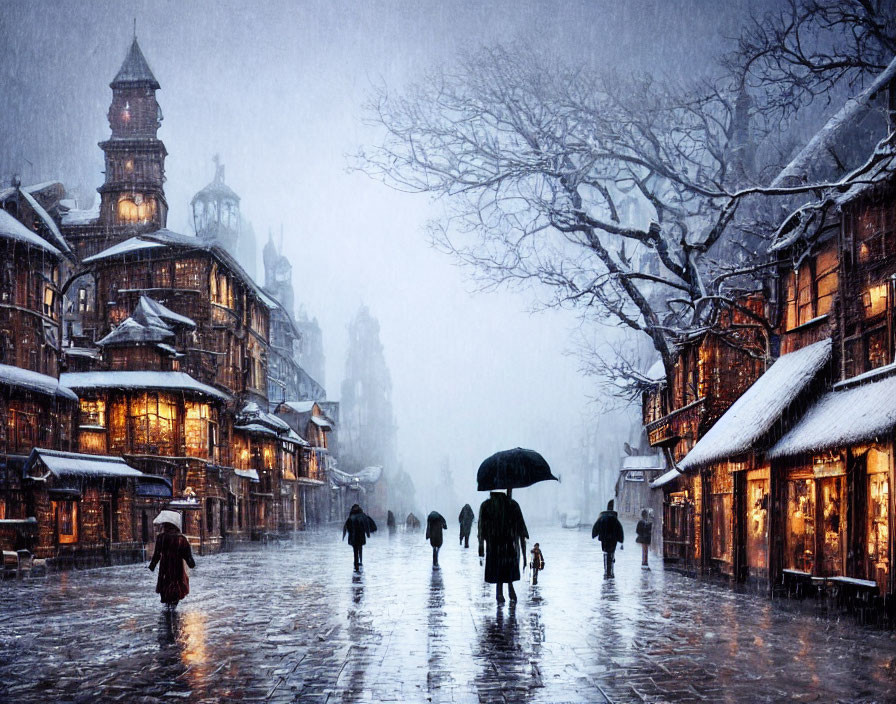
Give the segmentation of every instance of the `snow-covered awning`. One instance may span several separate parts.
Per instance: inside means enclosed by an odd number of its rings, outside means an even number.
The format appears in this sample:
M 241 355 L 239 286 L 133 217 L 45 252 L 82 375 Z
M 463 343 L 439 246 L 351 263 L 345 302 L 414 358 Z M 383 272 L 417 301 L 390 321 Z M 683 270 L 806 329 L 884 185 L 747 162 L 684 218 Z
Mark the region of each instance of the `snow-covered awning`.
M 260 482 L 259 477 L 256 469 L 251 469 L 247 470 L 237 469 L 233 469 L 234 473 L 236 476 L 249 479 L 254 482 Z
M 68 387 L 55 378 L 50 376 L 13 366 L 0 364 L 0 385 L 6 385 L 44 394 L 50 396 L 55 396 L 74 401 L 78 400 L 77 395 Z
M 91 372 L 68 372 L 62 374 L 60 380 L 63 385 L 79 391 L 86 391 L 98 389 L 131 389 L 179 391 L 203 395 L 219 400 L 228 401 L 229 396 L 215 388 L 197 381 L 185 372 L 163 371 L 95 371 Z
M 650 488 L 660 488 L 683 475 L 681 472 L 674 468 L 673 468 L 657 478 L 657 479 L 650 483 Z
M 171 481 L 165 477 L 147 474 L 137 479 L 136 495 L 144 497 L 165 498 L 172 498 L 173 495 Z
M 90 455 L 52 450 L 35 448 L 30 455 L 25 467 L 26 474 L 35 469 L 45 468 L 52 474 L 58 477 L 80 476 L 91 477 L 144 478 L 148 476 L 130 466 L 120 457 L 96 455 Z
M 684 471 L 694 470 L 720 460 L 735 456 L 751 449 L 769 432 L 788 407 L 811 382 L 830 360 L 832 345 L 831 340 L 827 339 L 782 356 L 735 402 L 697 443 L 679 464 L 680 469 Z
M 312 411 L 315 404 L 315 401 L 290 401 L 280 404 L 286 407 L 297 413 L 307 413 Z
M 351 474 L 334 468 L 329 468 L 328 473 L 332 481 L 339 486 L 356 486 L 362 484 L 374 484 L 379 480 L 382 474 L 382 467 L 376 466 L 367 467 L 355 474 Z
M 666 468 L 665 456 L 661 453 L 646 455 L 637 455 L 627 456 L 623 459 L 622 466 L 622 471 L 635 470 L 657 470 Z
M 83 259 L 83 263 L 88 264 L 121 255 L 151 248 L 164 247 L 165 245 L 161 243 L 148 240 L 137 237 L 133 237 L 110 247 L 96 254 Z
M 849 385 L 853 380 L 836 385 L 834 390 L 821 396 L 796 425 L 777 442 L 766 455 L 772 459 L 816 452 L 889 437 L 896 426 L 896 376 L 889 376 L 883 379 L 856 386 Z

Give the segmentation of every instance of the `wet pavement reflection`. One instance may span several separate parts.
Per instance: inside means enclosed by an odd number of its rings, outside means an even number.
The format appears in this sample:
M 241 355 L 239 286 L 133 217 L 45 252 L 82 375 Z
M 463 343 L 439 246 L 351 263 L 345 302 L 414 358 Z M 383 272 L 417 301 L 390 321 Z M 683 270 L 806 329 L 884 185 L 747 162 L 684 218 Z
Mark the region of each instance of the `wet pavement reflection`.
M 339 541 L 338 530 L 306 533 L 280 545 L 200 558 L 191 578 L 192 593 L 170 614 L 154 595 L 154 577 L 142 564 L 0 583 L 0 700 L 5 702 L 92 701 L 191 702 L 596 702 L 889 701 L 896 678 L 896 639 L 888 632 L 860 628 L 847 619 L 818 618 L 812 611 L 654 569 L 641 572 L 638 550 L 619 552 L 615 580 L 603 580 L 600 549 L 588 532 L 532 527 L 548 562 L 537 586 L 518 582 L 519 603 L 496 606 L 493 587 L 484 583 L 475 547 L 466 550 L 447 540 L 436 570 L 422 533 L 377 533 L 365 548 L 364 571 L 353 573 L 351 549 Z

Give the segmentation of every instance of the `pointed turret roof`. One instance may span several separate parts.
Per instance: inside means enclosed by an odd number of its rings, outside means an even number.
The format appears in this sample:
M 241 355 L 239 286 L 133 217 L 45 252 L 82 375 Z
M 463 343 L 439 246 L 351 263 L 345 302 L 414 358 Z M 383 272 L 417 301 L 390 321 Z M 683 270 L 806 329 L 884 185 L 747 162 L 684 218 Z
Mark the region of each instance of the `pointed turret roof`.
M 113 88 L 128 84 L 143 83 L 149 84 L 154 89 L 160 89 L 160 85 L 151 71 L 141 50 L 135 35 L 128 53 L 121 67 L 110 85 Z

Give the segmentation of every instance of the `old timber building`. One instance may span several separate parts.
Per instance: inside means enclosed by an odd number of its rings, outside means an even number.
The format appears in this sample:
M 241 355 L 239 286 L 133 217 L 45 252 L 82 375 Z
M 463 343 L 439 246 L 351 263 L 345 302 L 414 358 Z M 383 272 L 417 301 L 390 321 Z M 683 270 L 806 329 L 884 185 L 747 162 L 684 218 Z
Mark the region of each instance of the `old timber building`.
M 286 403 L 325 403 L 325 390 L 299 364 L 304 337 L 294 318 L 289 262 L 277 252 L 262 289 L 237 261 L 254 262 L 254 238 L 239 211 L 239 197 L 224 183 L 223 166 L 217 163 L 214 181 L 198 192 L 191 203 L 196 236 L 167 230 L 168 203 L 164 192 L 166 148 L 157 135 L 163 117 L 155 94 L 160 88 L 135 38 L 111 86 L 113 98 L 107 115 L 112 135 L 99 145 L 105 155 L 105 178 L 96 209 L 79 211 L 58 182 L 0 189 L 0 246 L 5 252 L 0 292 L 0 542 L 7 567 L 25 556 L 51 559 L 58 564 L 105 564 L 141 558 L 154 537 L 152 521 L 162 507 L 182 511 L 184 533 L 201 552 L 219 551 L 238 541 L 263 539 L 295 530 L 328 515 L 329 471 L 336 464 L 326 438 L 337 423 L 317 404 L 311 420 L 273 411 Z M 338 415 L 338 404 L 327 403 L 330 415 Z

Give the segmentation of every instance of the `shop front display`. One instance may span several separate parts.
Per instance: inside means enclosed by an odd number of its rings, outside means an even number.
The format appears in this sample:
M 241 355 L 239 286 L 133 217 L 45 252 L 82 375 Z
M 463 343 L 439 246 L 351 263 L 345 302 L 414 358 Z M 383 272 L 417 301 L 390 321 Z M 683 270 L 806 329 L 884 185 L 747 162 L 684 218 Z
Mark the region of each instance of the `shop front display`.
M 770 490 L 769 469 L 748 471 L 746 483 L 746 520 L 745 524 L 746 542 L 746 556 L 749 575 L 767 577 L 768 573 L 768 563 L 769 496 Z

